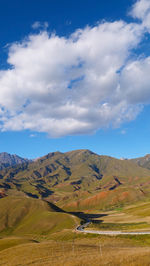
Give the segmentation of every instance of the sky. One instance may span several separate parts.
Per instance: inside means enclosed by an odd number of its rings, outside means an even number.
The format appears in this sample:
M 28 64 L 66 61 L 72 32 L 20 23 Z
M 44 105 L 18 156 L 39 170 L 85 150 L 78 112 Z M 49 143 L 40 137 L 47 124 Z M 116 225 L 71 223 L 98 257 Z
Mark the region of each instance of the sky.
M 0 0 L 0 127 L 0 152 L 6 152 L 28 158 L 36 158 L 54 151 L 64 152 L 76 149 L 89 149 L 99 154 L 108 155 L 120 158 L 135 158 L 150 153 L 150 125 L 149 121 L 150 111 L 150 0 L 82 0 L 78 1 L 68 0 Z

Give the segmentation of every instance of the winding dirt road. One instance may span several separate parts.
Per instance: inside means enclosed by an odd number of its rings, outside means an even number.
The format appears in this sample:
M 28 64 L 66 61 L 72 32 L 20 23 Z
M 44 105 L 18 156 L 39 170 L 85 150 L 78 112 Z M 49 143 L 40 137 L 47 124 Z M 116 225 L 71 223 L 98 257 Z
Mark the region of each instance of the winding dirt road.
M 117 231 L 105 231 L 89 230 L 85 230 L 85 228 L 92 222 L 88 220 L 87 222 L 82 225 L 78 226 L 76 229 L 76 231 L 78 231 L 82 233 L 98 234 L 99 235 L 109 235 L 113 236 L 120 235 L 150 235 L 150 231 L 142 231 L 144 232 L 140 231 L 130 232 L 125 231 L 127 232 Z

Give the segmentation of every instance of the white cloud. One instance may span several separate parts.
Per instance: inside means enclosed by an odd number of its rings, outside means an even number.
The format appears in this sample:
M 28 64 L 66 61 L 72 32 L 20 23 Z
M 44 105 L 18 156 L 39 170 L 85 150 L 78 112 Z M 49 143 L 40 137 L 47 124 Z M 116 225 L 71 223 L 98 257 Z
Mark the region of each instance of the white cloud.
M 131 10 L 130 13 L 134 18 L 137 18 L 143 20 L 148 13 L 149 13 L 150 9 L 150 1 L 148 0 L 140 0 L 136 1 Z
M 134 17 L 135 18 L 140 19 L 142 21 L 143 27 L 147 28 L 147 30 L 150 30 L 150 0 L 138 0 L 133 6 L 131 10 L 130 15 Z
M 41 23 L 43 22 L 37 21 L 36 21 L 32 24 L 32 28 L 35 30 L 40 28 L 45 29 L 47 29 L 49 25 L 48 24 L 47 22 Z
M 41 25 L 42 24 L 38 21 L 37 21 L 32 24 L 32 28 L 35 29 L 39 28 Z
M 125 23 L 124 21 L 106 22 L 100 23 L 94 27 L 88 27 L 78 30 L 68 38 L 58 36 L 53 34 L 51 36 L 46 30 L 34 35 L 31 35 L 21 42 L 12 44 L 9 50 L 8 59 L 11 68 L 0 72 L 0 128 L 2 131 L 9 130 L 22 130 L 27 129 L 40 132 L 46 132 L 51 136 L 56 137 L 68 135 L 83 134 L 93 133 L 100 128 L 111 126 L 118 126 L 125 121 L 129 121 L 135 118 L 142 108 L 143 104 L 150 102 L 150 90 L 149 86 L 150 82 L 149 73 L 150 63 L 150 58 L 132 60 L 131 56 L 132 50 L 138 46 L 142 39 L 145 32 L 145 27 L 142 19 L 141 23 Z M 135 5 L 132 10 L 132 15 L 143 19 L 143 15 L 139 15 Z M 36 22 L 34 28 L 41 26 Z
M 138 104 L 142 103 L 145 104 L 149 104 L 150 102 L 150 56 L 146 58 L 134 61 L 126 65 L 124 69 L 121 74 L 121 84 L 123 95 L 120 95 L 121 98 L 124 97 L 128 103 L 133 104 Z

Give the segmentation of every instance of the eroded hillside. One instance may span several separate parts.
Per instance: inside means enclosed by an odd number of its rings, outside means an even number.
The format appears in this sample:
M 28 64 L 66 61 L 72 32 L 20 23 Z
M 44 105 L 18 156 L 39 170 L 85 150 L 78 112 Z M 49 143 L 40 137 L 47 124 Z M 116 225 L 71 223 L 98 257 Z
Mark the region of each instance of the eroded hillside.
M 17 193 L 21 193 L 30 197 L 37 198 L 44 198 L 67 208 L 83 209 L 89 207 L 110 208 L 116 206 L 143 199 L 149 198 L 150 192 L 150 170 L 140 166 L 131 160 L 121 160 L 106 156 L 100 156 L 88 150 L 77 150 L 65 153 L 56 152 L 47 154 L 47 155 L 29 163 L 20 164 L 10 168 L 6 168 L 0 171 L 0 196 L 3 197 Z

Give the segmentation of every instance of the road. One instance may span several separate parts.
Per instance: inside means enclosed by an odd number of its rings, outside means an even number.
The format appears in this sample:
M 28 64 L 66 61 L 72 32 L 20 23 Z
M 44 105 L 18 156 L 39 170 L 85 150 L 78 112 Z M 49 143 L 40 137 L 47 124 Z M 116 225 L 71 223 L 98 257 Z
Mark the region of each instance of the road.
M 76 229 L 76 231 L 78 231 L 82 233 L 98 234 L 99 235 L 110 235 L 114 236 L 119 235 L 150 235 L 150 231 L 143 231 L 143 232 L 141 231 L 137 232 L 139 231 L 133 232 L 129 232 L 125 231 L 127 232 L 117 231 L 105 231 L 89 230 L 85 230 L 85 229 L 91 222 L 89 219 L 87 222 L 82 225 L 78 226 Z

